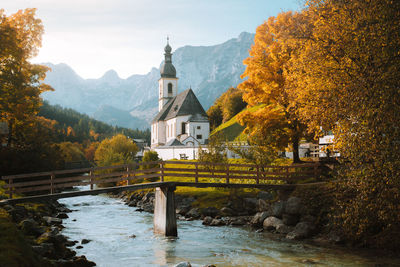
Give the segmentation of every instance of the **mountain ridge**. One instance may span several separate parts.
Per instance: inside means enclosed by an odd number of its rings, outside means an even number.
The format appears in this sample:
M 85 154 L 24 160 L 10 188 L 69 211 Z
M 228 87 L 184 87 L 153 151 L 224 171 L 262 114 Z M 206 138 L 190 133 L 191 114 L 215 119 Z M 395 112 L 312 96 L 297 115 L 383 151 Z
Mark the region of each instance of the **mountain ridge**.
M 160 75 L 159 68 L 154 67 L 146 74 L 134 74 L 124 79 L 119 77 L 118 73 L 114 70 L 109 70 L 97 79 L 84 79 L 65 63 L 56 64 L 44 63 L 52 69 L 48 74 L 44 82 L 49 84 L 56 90 L 52 92 L 46 92 L 42 94 L 43 98 L 51 103 L 74 109 L 109 123 L 116 125 L 126 126 L 136 122 L 136 128 L 142 129 L 150 126 L 146 122 L 150 121 L 157 111 L 158 104 L 157 91 Z M 173 64 L 177 70 L 178 84 L 178 93 L 190 88 L 194 91 L 202 105 L 207 110 L 218 96 L 230 87 L 235 86 L 242 81 L 240 77 L 245 68 L 242 62 L 247 56 L 254 39 L 254 34 L 243 32 L 236 38 L 232 38 L 221 44 L 210 46 L 193 46 L 187 45 L 176 49 L 173 53 Z M 113 118 L 104 112 L 112 110 L 114 114 L 124 114 L 123 122 L 117 118 Z M 135 118 L 131 122 L 127 122 L 126 112 Z M 162 57 L 162 51 L 160 51 L 160 60 Z

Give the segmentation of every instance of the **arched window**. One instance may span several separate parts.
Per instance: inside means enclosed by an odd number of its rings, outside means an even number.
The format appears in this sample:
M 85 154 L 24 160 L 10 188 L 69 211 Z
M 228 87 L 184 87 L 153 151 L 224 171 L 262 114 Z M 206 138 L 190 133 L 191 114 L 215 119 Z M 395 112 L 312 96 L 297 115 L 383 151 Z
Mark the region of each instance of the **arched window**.
M 172 87 L 173 87 L 172 83 L 168 83 L 168 96 L 172 96 Z

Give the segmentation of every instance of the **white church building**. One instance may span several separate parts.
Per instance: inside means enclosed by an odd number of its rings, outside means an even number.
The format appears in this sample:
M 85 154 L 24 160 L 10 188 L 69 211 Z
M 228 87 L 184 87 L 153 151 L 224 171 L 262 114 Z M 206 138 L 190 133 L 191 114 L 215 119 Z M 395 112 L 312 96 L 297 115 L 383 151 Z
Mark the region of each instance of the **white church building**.
M 176 76 L 176 70 L 172 63 L 172 49 L 168 42 L 165 48 L 165 59 L 160 71 L 160 76 L 158 90 L 158 98 L 159 104 L 158 113 L 152 121 L 151 126 L 151 149 L 157 152 L 160 158 L 164 160 L 175 159 L 194 159 L 198 158 L 198 150 L 201 146 L 204 150 L 209 138 L 210 128 L 208 117 L 202 106 L 192 90 L 188 89 L 178 94 L 178 79 Z

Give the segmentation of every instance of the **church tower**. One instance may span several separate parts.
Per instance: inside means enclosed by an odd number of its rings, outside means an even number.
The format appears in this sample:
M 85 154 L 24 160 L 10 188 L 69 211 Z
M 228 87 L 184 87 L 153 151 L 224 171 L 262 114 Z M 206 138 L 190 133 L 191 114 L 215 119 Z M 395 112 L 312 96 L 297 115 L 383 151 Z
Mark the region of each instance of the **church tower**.
M 164 105 L 171 99 L 177 95 L 177 91 L 178 79 L 176 76 L 176 70 L 172 63 L 172 52 L 171 54 L 172 49 L 169 43 L 169 38 L 167 38 L 167 44 L 164 49 L 165 60 L 160 70 L 161 77 L 159 80 L 159 111 L 161 111 Z

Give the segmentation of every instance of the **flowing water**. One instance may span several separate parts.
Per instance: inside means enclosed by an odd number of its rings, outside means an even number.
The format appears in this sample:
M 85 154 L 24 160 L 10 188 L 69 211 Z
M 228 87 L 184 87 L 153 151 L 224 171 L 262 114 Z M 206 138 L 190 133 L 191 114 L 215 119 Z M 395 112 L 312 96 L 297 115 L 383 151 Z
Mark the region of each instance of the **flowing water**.
M 74 212 L 69 213 L 69 218 L 64 220 L 64 227 L 63 234 L 71 240 L 77 240 L 88 239 L 92 241 L 83 245 L 83 249 L 75 249 L 78 255 L 84 255 L 99 266 L 171 266 L 183 261 L 189 261 L 193 266 L 211 264 L 218 266 L 367 266 L 375 266 L 378 262 L 382 264 L 382 259 L 377 260 L 372 257 L 361 256 L 344 250 L 321 248 L 302 243 L 277 240 L 266 233 L 257 233 L 249 229 L 225 226 L 219 227 L 211 227 L 203 226 L 200 221 L 178 221 L 178 238 L 169 238 L 154 235 L 152 230 L 153 222 L 153 215 L 148 213 L 135 211 L 135 208 L 129 207 L 119 200 L 103 195 L 96 196 L 84 196 L 59 200 Z M 386 266 L 387 262 L 381 266 Z

